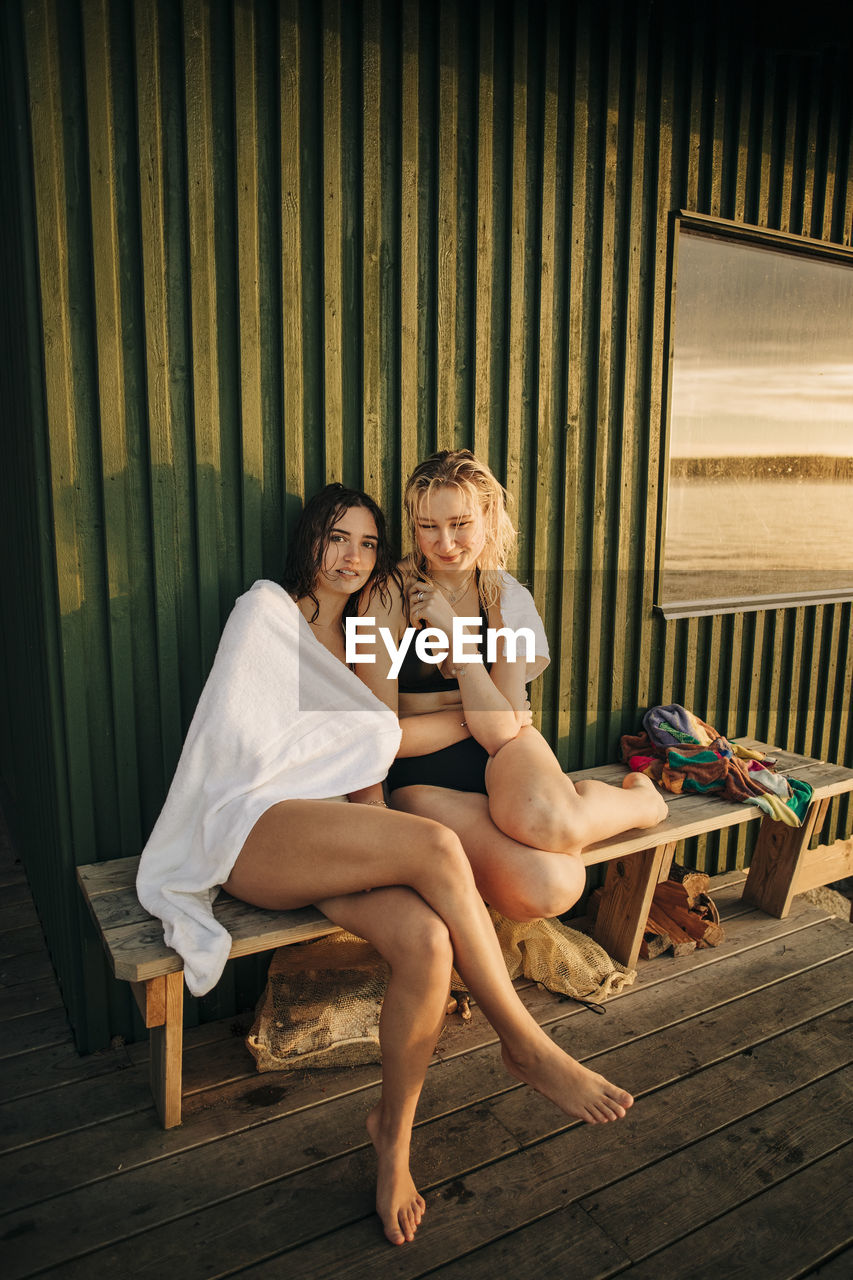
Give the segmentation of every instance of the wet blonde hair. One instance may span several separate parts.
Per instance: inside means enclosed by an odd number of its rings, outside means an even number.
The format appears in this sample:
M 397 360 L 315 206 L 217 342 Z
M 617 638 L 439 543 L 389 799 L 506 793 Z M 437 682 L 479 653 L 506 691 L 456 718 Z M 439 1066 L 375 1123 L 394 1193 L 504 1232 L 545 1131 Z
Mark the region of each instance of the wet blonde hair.
M 426 560 L 418 546 L 416 522 L 421 502 L 437 489 L 454 487 L 461 490 L 479 510 L 483 520 L 485 541 L 477 563 L 479 592 L 482 603 L 487 607 L 499 602 L 501 590 L 501 574 L 515 545 L 516 531 L 507 512 L 507 494 L 490 469 L 468 450 L 439 451 L 417 466 L 407 482 L 404 498 L 411 548 L 403 563 L 404 571 L 412 576 L 420 576 L 430 580 Z

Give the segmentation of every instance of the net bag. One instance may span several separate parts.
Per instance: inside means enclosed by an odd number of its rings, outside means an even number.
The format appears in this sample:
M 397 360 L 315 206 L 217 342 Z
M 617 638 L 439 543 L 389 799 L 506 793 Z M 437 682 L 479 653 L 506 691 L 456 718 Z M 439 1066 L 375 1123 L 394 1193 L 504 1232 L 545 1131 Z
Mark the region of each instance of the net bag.
M 266 987 L 257 1007 L 255 1020 L 247 1039 L 247 1046 L 255 1058 L 258 1072 L 295 1068 L 356 1066 L 380 1061 L 379 1019 L 389 973 L 388 966 L 370 944 L 343 931 L 322 940 L 281 947 L 273 954 Z
M 379 1021 L 389 973 L 388 965 L 369 943 L 343 931 L 322 940 L 281 947 L 272 955 L 267 984 L 246 1042 L 260 1072 L 285 1069 L 354 1066 L 380 1062 Z M 612 960 L 605 950 L 592 939 L 552 918 L 516 923 L 491 910 L 491 916 L 510 978 L 526 977 L 551 991 L 587 1004 L 604 1001 L 635 981 L 636 972 Z M 465 985 L 454 970 L 451 985 L 464 991 Z
M 636 970 L 629 969 L 613 960 L 601 946 L 590 937 L 561 923 L 558 919 L 540 919 L 524 923 L 513 922 L 491 909 L 490 913 L 510 977 L 514 979 L 523 976 L 556 993 L 565 995 L 584 1003 L 604 1001 L 635 981 Z

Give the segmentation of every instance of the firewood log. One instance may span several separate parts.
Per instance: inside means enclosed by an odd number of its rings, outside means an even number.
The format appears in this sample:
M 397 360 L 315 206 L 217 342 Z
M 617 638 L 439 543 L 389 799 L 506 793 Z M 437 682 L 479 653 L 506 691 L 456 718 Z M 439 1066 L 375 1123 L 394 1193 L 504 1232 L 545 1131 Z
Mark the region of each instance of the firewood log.
M 724 940 L 724 933 L 719 923 L 719 912 L 712 900 L 706 893 L 700 893 L 691 901 L 685 889 L 685 882 L 664 881 L 656 887 L 654 901 L 677 920 L 688 933 L 696 939 L 697 943 L 709 946 L 717 945 Z M 691 918 L 684 919 L 685 914 Z
M 656 900 L 687 910 L 691 907 L 691 900 L 683 884 L 668 880 L 659 883 L 655 889 L 654 896 Z
M 724 940 L 724 933 L 721 926 L 702 919 L 696 913 L 674 910 L 671 915 L 697 943 L 700 947 L 717 946 Z
M 710 877 L 703 873 L 694 872 L 685 877 L 682 884 L 687 894 L 691 906 L 698 897 L 706 892 L 710 884 Z
M 672 940 L 669 935 L 658 930 L 652 922 L 647 919 L 639 954 L 642 959 L 652 959 L 668 950 L 672 945 Z
M 653 901 L 655 911 L 663 914 L 669 919 L 673 921 L 701 947 L 704 934 L 704 922 L 690 912 L 688 896 L 682 884 L 671 881 L 665 881 L 656 886 Z
M 704 942 L 707 927 L 707 923 L 694 913 L 683 908 L 662 906 L 660 909 L 664 911 L 668 917 L 672 919 L 691 937 L 696 941 L 697 945 Z
M 659 932 L 668 933 L 673 940 L 683 941 L 690 936 L 675 914 L 669 910 L 667 906 L 653 899 L 649 912 L 649 925 Z
M 649 921 L 658 932 L 668 934 L 672 940 L 673 952 L 676 956 L 687 954 L 696 949 L 696 940 L 692 937 L 671 917 L 667 914 L 653 901 L 649 914 Z
M 703 941 L 706 946 L 717 946 L 725 940 L 725 934 L 722 926 L 712 921 L 705 921 L 705 931 L 703 935 Z
M 671 937 L 666 933 L 662 933 L 655 930 L 647 930 L 640 945 L 639 955 L 643 959 L 653 959 L 667 951 L 673 945 Z
M 686 868 L 674 862 L 670 869 L 669 880 L 683 884 L 689 897 L 694 897 L 707 891 L 710 883 L 710 878 L 707 874 Z
M 710 896 L 704 893 L 700 893 L 692 905 L 690 910 L 694 910 L 704 918 L 719 926 L 720 918 L 719 911 L 716 904 Z

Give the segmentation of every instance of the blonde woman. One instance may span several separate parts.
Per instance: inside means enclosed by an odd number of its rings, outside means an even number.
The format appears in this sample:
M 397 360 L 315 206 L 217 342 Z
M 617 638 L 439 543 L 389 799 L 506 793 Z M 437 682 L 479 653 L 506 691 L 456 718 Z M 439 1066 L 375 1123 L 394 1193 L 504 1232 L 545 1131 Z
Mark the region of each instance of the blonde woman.
M 547 665 L 547 642 L 531 596 L 504 568 L 516 535 L 506 510 L 504 491 L 488 467 L 467 450 L 438 452 L 417 467 L 408 481 L 404 498 L 413 550 L 402 564 L 404 590 L 392 592 L 380 621 L 401 641 L 408 628 L 432 628 L 452 640 L 454 630 L 474 636 L 460 651 L 468 660 L 454 661 L 453 646 L 441 665 L 428 660 L 427 646 L 409 642 L 395 681 L 388 678 L 393 665 L 378 644 L 376 664 L 359 672 L 399 716 L 403 740 L 387 779 L 393 808 L 439 821 L 459 835 L 485 901 L 513 920 L 527 920 L 561 914 L 577 901 L 586 879 L 580 851 L 587 845 L 627 829 L 654 827 L 666 817 L 667 807 L 649 779 L 639 774 L 628 774 L 621 789 L 593 780 L 572 785 L 542 735 L 532 725 L 525 685 Z M 514 653 L 508 636 L 497 636 L 493 654 L 483 641 L 488 633 L 525 627 L 533 634 L 535 654 Z

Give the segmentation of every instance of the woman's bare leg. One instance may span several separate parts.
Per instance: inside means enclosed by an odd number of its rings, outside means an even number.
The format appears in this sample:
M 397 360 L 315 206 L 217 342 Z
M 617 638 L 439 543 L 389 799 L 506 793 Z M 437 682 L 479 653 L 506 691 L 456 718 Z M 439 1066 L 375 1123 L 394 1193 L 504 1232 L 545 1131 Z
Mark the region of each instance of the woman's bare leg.
M 509 919 L 523 921 L 556 916 L 568 910 L 579 898 L 585 885 L 586 873 L 579 851 L 564 854 L 531 847 L 512 838 L 499 829 L 492 820 L 489 798 L 481 794 L 422 785 L 399 788 L 392 793 L 391 804 L 397 810 L 440 821 L 458 835 L 471 864 L 478 890 L 487 903 Z
M 458 971 L 500 1039 L 504 1064 L 515 1077 L 531 1085 L 571 1116 L 594 1123 L 621 1118 L 634 1099 L 560 1050 L 524 1007 L 510 981 L 488 913 L 474 883 L 473 872 L 458 837 L 446 827 L 418 817 L 368 806 L 293 800 L 274 805 L 254 826 L 224 887 L 236 897 L 267 908 L 293 908 L 348 893 L 394 884 L 413 887 L 448 927 Z
M 563 772 L 549 745 L 534 727 L 524 728 L 487 763 L 486 783 L 492 820 L 501 831 L 523 844 L 560 853 L 574 853 L 598 841 L 634 828 L 646 829 L 657 825 L 667 817 L 667 805 L 651 780 L 640 774 L 628 774 L 621 788 L 596 780 L 580 781 L 576 787 Z
M 407 888 L 387 888 L 367 894 L 354 894 L 318 901 L 317 906 L 334 922 L 369 941 L 389 963 L 390 975 L 379 1026 L 383 1077 L 380 1101 L 367 1118 L 367 1129 L 377 1153 L 378 1168 L 376 1204 L 387 1238 L 396 1245 L 412 1240 L 426 1207 L 412 1180 L 409 1164 L 412 1126 L 426 1071 L 444 1023 L 453 954 L 446 926 L 416 893 Z

